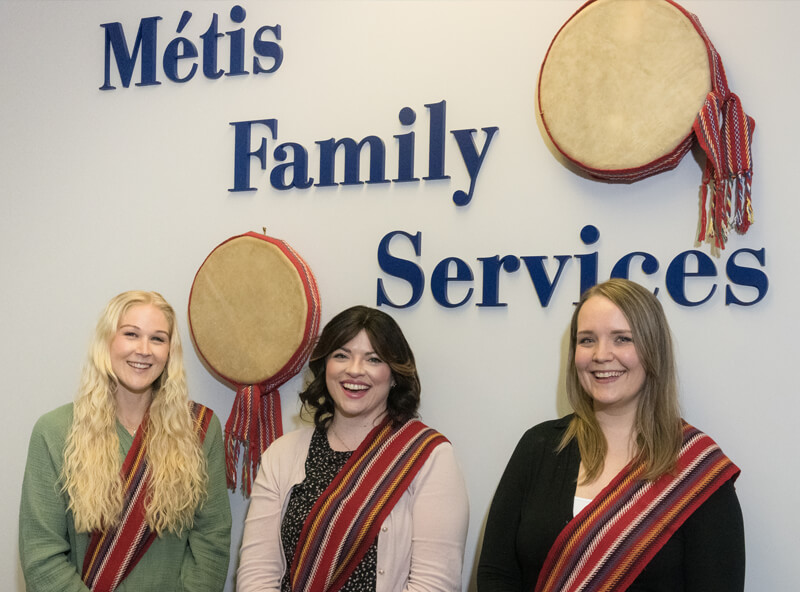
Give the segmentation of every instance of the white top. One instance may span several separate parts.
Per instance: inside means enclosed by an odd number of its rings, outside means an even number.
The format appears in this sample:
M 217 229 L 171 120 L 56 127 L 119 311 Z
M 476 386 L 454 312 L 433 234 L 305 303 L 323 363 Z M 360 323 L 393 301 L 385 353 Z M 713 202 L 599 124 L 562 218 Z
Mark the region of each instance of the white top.
M 587 506 L 591 503 L 592 499 L 575 496 L 573 506 L 573 517 L 577 515 Z

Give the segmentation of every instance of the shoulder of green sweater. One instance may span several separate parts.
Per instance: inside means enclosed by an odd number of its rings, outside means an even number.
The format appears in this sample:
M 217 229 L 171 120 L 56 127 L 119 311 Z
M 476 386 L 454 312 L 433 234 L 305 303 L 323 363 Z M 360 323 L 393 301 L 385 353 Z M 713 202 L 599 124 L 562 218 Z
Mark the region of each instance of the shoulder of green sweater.
M 39 418 L 35 424 L 33 429 L 33 433 L 51 437 L 58 437 L 65 438 L 71 426 L 73 419 L 73 403 L 68 403 L 46 413 Z

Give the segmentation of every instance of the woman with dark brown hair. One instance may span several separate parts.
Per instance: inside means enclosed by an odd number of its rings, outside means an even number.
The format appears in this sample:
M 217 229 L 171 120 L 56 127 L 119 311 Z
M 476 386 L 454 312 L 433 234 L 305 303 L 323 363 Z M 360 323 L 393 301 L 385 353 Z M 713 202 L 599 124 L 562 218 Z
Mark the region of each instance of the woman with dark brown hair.
M 300 396 L 305 411 L 313 417 L 314 426 L 296 431 L 277 439 L 263 455 L 245 525 L 237 584 L 238 591 L 375 591 L 461 591 L 461 572 L 468 519 L 468 502 L 464 482 L 450 443 L 440 434 L 416 419 L 420 398 L 420 385 L 413 354 L 397 323 L 385 312 L 357 305 L 336 315 L 324 328 L 308 364 L 313 377 Z

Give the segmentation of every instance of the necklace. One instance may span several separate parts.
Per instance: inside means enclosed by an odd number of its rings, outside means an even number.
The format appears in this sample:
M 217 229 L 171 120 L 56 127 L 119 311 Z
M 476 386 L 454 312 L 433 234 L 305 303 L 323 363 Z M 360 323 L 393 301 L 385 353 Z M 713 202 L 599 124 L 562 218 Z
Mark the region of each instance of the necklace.
M 352 447 L 343 441 L 343 440 L 336 432 L 332 426 L 328 427 L 328 431 L 338 442 L 341 445 L 345 448 L 345 451 L 353 451 L 357 447 Z
M 125 423 L 120 419 L 119 421 L 122 426 L 133 436 L 135 436 L 138 430 L 139 426 L 131 427 Z

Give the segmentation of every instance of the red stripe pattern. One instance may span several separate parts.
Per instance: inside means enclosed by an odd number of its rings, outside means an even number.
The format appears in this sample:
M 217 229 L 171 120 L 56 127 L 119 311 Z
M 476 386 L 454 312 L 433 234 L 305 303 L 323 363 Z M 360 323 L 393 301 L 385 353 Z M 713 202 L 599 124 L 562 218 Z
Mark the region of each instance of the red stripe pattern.
M 242 385 L 238 387 L 231 413 L 226 424 L 225 435 L 226 474 L 228 487 L 235 491 L 237 484 L 236 469 L 239 463 L 240 451 L 245 449 L 241 472 L 241 488 L 244 495 L 250 497 L 253 480 L 259 466 L 261 455 L 272 442 L 282 435 L 281 401 L 278 388 L 299 372 L 309 357 L 319 330 L 320 318 L 320 297 L 315 279 L 306 262 L 284 241 L 253 232 L 242 235 L 264 240 L 278 247 L 296 269 L 305 293 L 307 309 L 303 340 L 295 353 L 277 373 L 263 383 L 252 385 Z
M 731 227 L 741 234 L 745 233 L 754 220 L 751 198 L 751 185 L 753 169 L 751 146 L 755 123 L 744 111 L 738 96 L 730 91 L 721 58 L 694 14 L 686 13 L 707 45 L 711 67 L 712 90 L 708 95 L 693 125 L 693 129 L 699 145 L 707 156 L 701 189 L 701 215 L 699 241 L 713 238 L 717 247 L 723 250 Z
M 156 537 L 156 533 L 150 529 L 145 520 L 145 505 L 150 477 L 150 469 L 147 457 L 145 443 L 148 421 L 147 415 L 135 435 L 134 441 L 123 463 L 121 474 L 125 488 L 123 512 L 118 525 L 105 531 L 96 531 L 92 532 L 83 565 L 82 578 L 87 587 L 94 592 L 113 592 L 145 554 Z M 203 443 L 213 412 L 203 405 L 192 402 L 192 410 L 195 432 Z
M 397 429 L 387 420 L 371 432 L 312 508 L 301 532 L 290 573 L 292 591 L 297 592 L 335 592 L 343 586 L 378 535 L 380 527 L 436 446 L 447 441 L 443 435 L 413 419 Z
M 547 556 L 535 588 L 535 592 L 624 592 L 685 520 L 715 491 L 728 480 L 738 478 L 739 470 L 722 452 L 713 440 L 689 424 L 684 424 L 684 438 L 675 475 L 665 475 L 655 481 L 645 481 L 640 478 L 645 469 L 640 465 L 624 470 L 580 513 L 561 532 Z
M 545 129 L 552 142 L 567 159 L 594 178 L 609 182 L 632 183 L 676 167 L 696 141 L 707 157 L 700 194 L 701 202 L 699 242 L 714 239 L 716 247 L 724 249 L 731 226 L 743 235 L 754 221 L 751 197 L 751 185 L 753 170 L 751 145 L 755 121 L 744 113 L 739 97 L 729 90 L 721 58 L 704 30 L 697 17 L 672 0 L 663 0 L 680 10 L 690 21 L 706 44 L 708 53 L 712 87 L 693 125 L 693 132 L 670 152 L 642 166 L 622 169 L 597 169 L 580 162 L 561 149 L 543 119 Z M 598 0 L 588 0 L 565 24 L 562 29 L 585 8 Z

